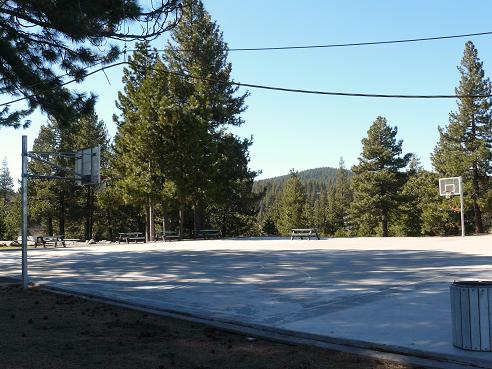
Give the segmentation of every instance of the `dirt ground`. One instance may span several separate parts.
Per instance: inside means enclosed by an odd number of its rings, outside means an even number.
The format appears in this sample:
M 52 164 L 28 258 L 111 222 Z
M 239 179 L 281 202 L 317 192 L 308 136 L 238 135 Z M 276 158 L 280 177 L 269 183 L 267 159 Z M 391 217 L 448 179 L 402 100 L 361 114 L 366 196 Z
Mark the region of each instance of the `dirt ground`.
M 57 295 L 34 287 L 25 292 L 16 284 L 0 279 L 0 367 L 20 369 L 27 368 L 95 368 L 214 369 L 238 368 L 257 369 L 263 368 L 302 369 L 326 368 L 349 369 L 402 369 L 411 367 L 395 363 L 322 349 L 281 344 L 225 332 L 203 325 L 134 311 L 69 296 Z

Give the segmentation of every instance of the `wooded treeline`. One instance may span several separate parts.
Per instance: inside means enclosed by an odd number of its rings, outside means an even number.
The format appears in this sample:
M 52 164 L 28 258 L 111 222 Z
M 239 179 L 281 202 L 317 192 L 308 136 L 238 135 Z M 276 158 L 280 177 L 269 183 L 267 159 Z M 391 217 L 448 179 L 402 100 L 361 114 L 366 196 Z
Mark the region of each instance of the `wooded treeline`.
M 362 140 L 362 150 L 357 164 L 352 167 L 353 178 L 341 163 L 334 179 L 317 186 L 313 193 L 313 182 L 300 178 L 299 174 L 293 171 L 288 181 L 280 188 L 277 181 L 258 183 L 255 189 L 265 195 L 260 203 L 259 216 L 262 232 L 269 234 L 288 234 L 291 228 L 316 227 L 324 234 L 342 236 L 409 236 L 458 234 L 460 214 L 459 197 L 446 199 L 438 195 L 438 181 L 440 177 L 463 177 L 464 187 L 466 229 L 468 233 L 484 233 L 492 227 L 492 118 L 491 83 L 486 77 L 476 49 L 472 42 L 467 42 L 459 68 L 461 78 L 460 83 L 456 90 L 458 109 L 450 113 L 449 125 L 439 128 L 440 138 L 431 157 L 435 171 L 424 170 L 416 156 L 411 153 L 402 154 L 402 140 L 397 140 L 397 128 L 390 125 L 384 117 L 377 117 L 367 132 L 367 137 Z
M 142 231 L 150 241 L 161 230 L 175 230 L 184 236 L 192 236 L 197 229 L 212 228 L 220 230 L 223 236 L 288 234 L 292 228 L 317 227 L 324 235 L 347 236 L 410 236 L 459 234 L 459 198 L 443 199 L 438 192 L 438 178 L 463 176 L 465 191 L 465 217 L 467 233 L 484 233 L 492 227 L 492 117 L 491 84 L 484 71 L 473 43 L 467 42 L 459 68 L 461 80 L 456 92 L 459 97 L 456 111 L 450 113 L 449 125 L 439 128 L 440 138 L 431 157 L 434 171 L 423 170 L 416 155 L 402 152 L 402 140 L 397 138 L 398 130 L 383 117 L 377 117 L 368 130 L 357 164 L 348 170 L 341 159 L 338 169 L 325 168 L 299 173 L 292 171 L 289 177 L 253 182 L 257 174 L 248 167 L 252 138 L 244 139 L 231 133 L 228 128 L 241 125 L 247 94 L 230 84 L 232 66 L 227 60 L 227 46 L 217 25 L 205 10 L 200 0 L 186 0 L 182 18 L 161 55 L 146 42 L 137 43 L 123 74 L 124 89 L 118 95 L 114 120 L 118 132 L 111 143 L 105 125 L 94 112 L 79 117 L 68 124 L 52 118 L 40 130 L 33 147 L 34 151 L 60 154 L 91 146 L 101 145 L 103 185 L 80 187 L 74 184 L 73 176 L 62 168 L 73 165 L 65 155 L 56 155 L 49 159 L 59 166 L 55 170 L 42 162 L 30 161 L 30 172 L 66 176 L 68 180 L 32 180 L 29 184 L 29 214 L 32 234 L 64 234 L 67 238 L 96 239 L 115 239 L 118 232 Z M 5 162 L 1 169 L 0 238 L 16 238 L 20 227 L 20 197 L 15 191 Z
M 84 147 L 102 145 L 104 188 L 78 187 L 73 183 L 73 177 L 61 169 L 52 172 L 48 165 L 31 160 L 30 172 L 69 177 L 65 180 L 31 180 L 29 186 L 29 211 L 31 224 L 38 224 L 45 234 L 63 234 L 70 237 L 115 239 L 117 231 L 144 231 L 150 241 L 158 230 L 178 230 L 184 236 L 192 234 L 195 229 L 218 228 L 224 236 L 246 233 L 254 220 L 257 197 L 251 190 L 256 173 L 248 168 L 251 139 L 243 139 L 229 132 L 228 128 L 244 124 L 240 115 L 244 110 L 247 93 L 239 94 L 238 89 L 230 84 L 232 67 L 227 60 L 227 46 L 217 25 L 210 17 L 199 0 L 188 0 L 183 7 L 183 15 L 161 55 L 146 42 L 137 43 L 123 74 L 124 89 L 118 94 L 117 109 L 114 119 L 118 129 L 113 144 L 109 145 L 105 126 L 94 114 L 64 125 L 52 119 L 42 128 L 34 144 L 33 151 L 55 153 L 50 160 L 61 167 L 70 165 L 67 158 L 60 154 Z

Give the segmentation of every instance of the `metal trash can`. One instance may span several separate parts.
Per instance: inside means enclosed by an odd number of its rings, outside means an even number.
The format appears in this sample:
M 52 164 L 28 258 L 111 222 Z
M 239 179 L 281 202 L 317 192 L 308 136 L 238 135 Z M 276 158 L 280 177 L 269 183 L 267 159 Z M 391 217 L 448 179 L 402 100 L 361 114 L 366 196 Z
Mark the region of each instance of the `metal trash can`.
M 455 281 L 450 287 L 452 326 L 453 345 L 462 349 L 477 351 L 492 351 L 491 327 L 492 319 L 492 281 Z

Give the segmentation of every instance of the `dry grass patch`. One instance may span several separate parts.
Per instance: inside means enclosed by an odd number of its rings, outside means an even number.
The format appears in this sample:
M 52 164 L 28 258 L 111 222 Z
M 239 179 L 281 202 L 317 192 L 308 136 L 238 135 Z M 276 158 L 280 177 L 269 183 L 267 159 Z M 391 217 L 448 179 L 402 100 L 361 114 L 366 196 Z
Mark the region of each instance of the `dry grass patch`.
M 18 285 L 0 281 L 0 347 L 2 368 L 28 369 L 37 368 L 107 368 L 202 369 L 259 369 L 276 368 L 289 369 L 342 368 L 353 369 L 402 369 L 411 367 L 399 364 L 321 349 L 281 344 L 221 331 L 208 326 L 134 311 L 69 296 L 57 295 L 34 287 L 24 292 Z

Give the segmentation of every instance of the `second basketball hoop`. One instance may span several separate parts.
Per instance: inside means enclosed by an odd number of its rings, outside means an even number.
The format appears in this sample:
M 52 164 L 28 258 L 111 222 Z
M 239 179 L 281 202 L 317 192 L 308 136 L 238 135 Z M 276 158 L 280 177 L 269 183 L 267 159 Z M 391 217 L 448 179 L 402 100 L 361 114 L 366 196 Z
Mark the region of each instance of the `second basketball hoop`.
M 465 235 L 464 216 L 464 208 L 463 191 L 462 176 L 458 177 L 439 178 L 439 189 L 440 195 L 445 197 L 446 199 L 450 199 L 451 197 L 456 195 L 460 195 L 460 201 L 461 223 L 461 229 L 462 237 L 466 236 Z

